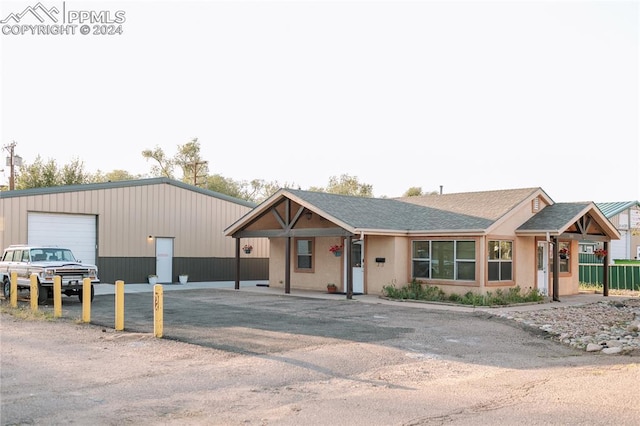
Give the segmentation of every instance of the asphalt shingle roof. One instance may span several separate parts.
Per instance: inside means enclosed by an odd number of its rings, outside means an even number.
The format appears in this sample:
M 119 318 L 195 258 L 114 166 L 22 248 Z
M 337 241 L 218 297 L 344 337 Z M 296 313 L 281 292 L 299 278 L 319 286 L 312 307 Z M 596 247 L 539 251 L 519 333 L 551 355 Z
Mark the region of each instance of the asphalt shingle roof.
M 581 202 L 583 203 L 557 203 L 546 207 L 519 227 L 516 231 L 538 231 L 542 232 L 549 231 L 558 231 L 583 210 L 591 203 Z
M 506 214 L 524 200 L 537 191 L 541 191 L 541 188 L 531 187 L 533 188 L 527 188 L 487 191 L 462 193 L 440 194 L 432 194 L 420 196 L 395 198 L 398 200 L 410 203 L 457 213 L 479 217 L 495 221 Z
M 487 229 L 494 221 L 483 218 L 422 206 L 393 199 L 366 198 L 300 190 L 287 190 L 292 194 L 300 199 L 350 226 L 354 228 L 365 229 L 416 231 L 450 230 L 454 231 Z

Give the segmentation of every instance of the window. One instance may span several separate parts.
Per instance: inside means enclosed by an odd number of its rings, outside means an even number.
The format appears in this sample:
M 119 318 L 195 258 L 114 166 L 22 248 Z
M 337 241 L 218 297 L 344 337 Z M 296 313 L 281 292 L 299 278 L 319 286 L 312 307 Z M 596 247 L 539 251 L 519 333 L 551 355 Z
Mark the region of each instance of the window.
M 308 239 L 296 238 L 294 242 L 296 250 L 296 260 L 295 269 L 298 271 L 309 272 L 313 272 L 313 253 L 314 239 Z
M 513 264 L 512 253 L 513 241 L 489 241 L 488 250 L 488 281 L 511 281 L 513 278 Z
M 475 280 L 475 241 L 412 241 L 412 276 L 415 278 L 420 278 L 454 280 Z

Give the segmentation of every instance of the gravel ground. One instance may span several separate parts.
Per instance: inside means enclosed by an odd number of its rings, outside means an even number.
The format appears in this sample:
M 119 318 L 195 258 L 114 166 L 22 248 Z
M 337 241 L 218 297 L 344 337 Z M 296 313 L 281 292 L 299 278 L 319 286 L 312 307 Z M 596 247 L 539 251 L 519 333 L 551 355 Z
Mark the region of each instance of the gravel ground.
M 591 351 L 610 349 L 604 353 L 616 354 L 640 350 L 640 298 L 631 298 L 627 299 L 609 300 L 576 307 L 572 306 L 532 311 L 499 312 L 499 316 L 525 324 L 545 331 L 564 344 L 581 349 L 589 347 Z

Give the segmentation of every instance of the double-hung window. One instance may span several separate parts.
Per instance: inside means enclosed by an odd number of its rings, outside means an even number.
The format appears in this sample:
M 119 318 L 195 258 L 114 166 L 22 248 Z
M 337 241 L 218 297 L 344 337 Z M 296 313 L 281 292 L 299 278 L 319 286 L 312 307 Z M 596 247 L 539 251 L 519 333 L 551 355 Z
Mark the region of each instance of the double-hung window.
M 505 240 L 495 240 L 489 241 L 488 248 L 488 281 L 513 281 L 513 260 L 512 256 L 513 242 Z
M 296 253 L 295 254 L 295 270 L 298 272 L 313 272 L 313 258 L 314 238 L 296 238 L 294 240 Z

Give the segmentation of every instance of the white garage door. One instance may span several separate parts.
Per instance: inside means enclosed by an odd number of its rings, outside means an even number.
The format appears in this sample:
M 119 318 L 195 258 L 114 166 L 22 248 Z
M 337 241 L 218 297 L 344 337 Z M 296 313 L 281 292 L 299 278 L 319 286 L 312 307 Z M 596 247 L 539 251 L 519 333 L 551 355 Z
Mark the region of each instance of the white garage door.
M 96 244 L 97 244 L 96 233 L 96 215 L 57 214 L 45 213 L 28 213 L 28 243 L 31 245 L 52 245 L 70 248 L 74 254 L 76 258 L 85 263 L 95 264 Z

